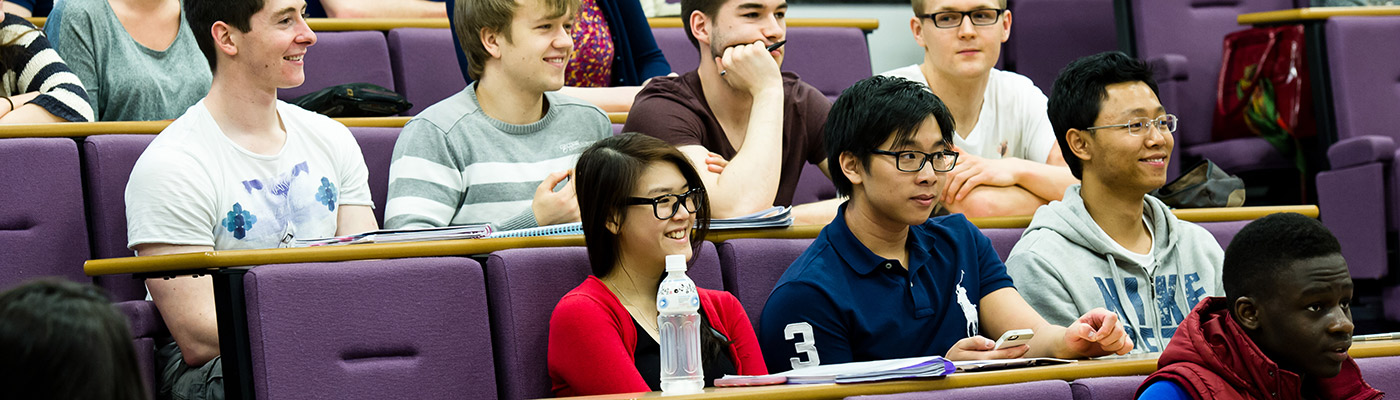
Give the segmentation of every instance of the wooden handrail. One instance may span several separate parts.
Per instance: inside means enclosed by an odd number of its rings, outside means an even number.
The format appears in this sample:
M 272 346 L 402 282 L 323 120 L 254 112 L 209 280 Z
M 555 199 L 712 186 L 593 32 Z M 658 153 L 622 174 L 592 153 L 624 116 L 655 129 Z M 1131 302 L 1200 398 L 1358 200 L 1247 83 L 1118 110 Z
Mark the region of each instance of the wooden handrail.
M 1400 16 L 1400 6 L 1366 6 L 1362 7 L 1323 7 L 1303 8 L 1241 14 L 1237 18 L 1237 23 L 1241 25 L 1258 25 L 1290 23 L 1328 19 L 1332 17 L 1347 16 Z
M 80 137 L 109 134 L 157 134 L 170 124 L 170 120 L 156 121 L 85 122 L 75 123 L 63 123 L 0 125 L 0 138 L 43 137 Z M 411 117 L 363 117 L 361 118 L 337 118 L 333 119 L 349 127 L 402 127 Z
M 308 25 L 314 31 L 322 32 L 335 31 L 386 31 L 398 28 L 450 28 L 447 18 L 309 18 Z M 880 20 L 872 18 L 790 18 L 786 20 L 788 27 L 853 27 L 868 32 L 878 29 Z M 682 28 L 681 18 L 671 17 L 649 18 L 648 21 L 652 28 Z M 36 26 L 42 29 L 47 19 L 43 17 L 26 18 Z

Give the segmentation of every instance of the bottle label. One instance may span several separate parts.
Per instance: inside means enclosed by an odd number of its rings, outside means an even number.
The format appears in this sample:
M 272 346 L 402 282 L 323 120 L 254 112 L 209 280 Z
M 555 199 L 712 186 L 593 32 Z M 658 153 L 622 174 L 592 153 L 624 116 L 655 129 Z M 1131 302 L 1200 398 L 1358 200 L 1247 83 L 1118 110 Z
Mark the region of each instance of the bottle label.
M 698 309 L 699 303 L 698 292 L 693 282 L 686 280 L 663 282 L 657 298 L 657 307 L 658 311 L 666 310 L 670 308 L 676 308 L 693 310 Z

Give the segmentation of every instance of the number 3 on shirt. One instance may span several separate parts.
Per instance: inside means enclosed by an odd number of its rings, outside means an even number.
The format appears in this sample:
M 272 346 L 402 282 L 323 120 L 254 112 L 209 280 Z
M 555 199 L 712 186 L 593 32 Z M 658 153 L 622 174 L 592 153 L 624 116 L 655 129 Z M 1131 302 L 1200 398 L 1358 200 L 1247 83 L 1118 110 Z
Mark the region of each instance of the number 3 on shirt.
M 792 368 L 797 369 L 821 365 L 818 353 L 815 346 L 815 340 L 812 326 L 806 322 L 788 324 L 784 330 L 785 340 L 794 340 L 796 335 L 801 334 L 802 340 L 794 344 L 796 352 L 800 354 L 805 353 L 807 357 L 807 361 L 801 361 L 799 357 L 791 357 L 790 360 Z

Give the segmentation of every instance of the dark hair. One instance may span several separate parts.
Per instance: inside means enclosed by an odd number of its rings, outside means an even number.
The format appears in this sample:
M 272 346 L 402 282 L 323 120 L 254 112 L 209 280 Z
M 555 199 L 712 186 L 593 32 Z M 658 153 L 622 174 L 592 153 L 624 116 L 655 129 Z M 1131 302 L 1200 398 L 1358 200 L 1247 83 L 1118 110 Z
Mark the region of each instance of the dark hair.
M 0 384 L 5 387 L 7 399 L 93 399 L 138 400 L 146 398 L 127 321 L 111 304 L 101 290 L 93 286 L 58 280 L 40 280 L 23 284 L 0 295 Z
M 841 173 L 840 155 L 848 152 L 859 158 L 864 166 L 869 166 L 870 154 L 893 134 L 895 147 L 900 147 L 910 142 L 920 126 L 926 119 L 933 117 L 938 124 L 945 145 L 951 145 L 954 132 L 954 120 L 944 103 L 923 84 L 901 78 L 882 76 L 874 76 L 860 81 L 844 91 L 831 108 L 824 129 L 824 142 L 831 178 L 838 192 L 844 196 L 850 196 L 853 189 L 852 182 Z
M 265 0 L 183 0 L 185 17 L 194 35 L 196 42 L 206 58 L 212 71 L 217 71 L 217 50 L 211 30 L 214 23 L 222 21 L 245 33 L 251 31 L 251 17 L 265 6 Z
M 1258 219 L 1243 227 L 1234 237 L 1226 250 L 1222 270 L 1222 285 L 1231 304 L 1240 297 L 1255 296 L 1272 291 L 1280 268 L 1288 268 L 1293 261 L 1340 254 L 1341 248 L 1337 239 L 1325 226 L 1315 219 L 1296 213 L 1276 213 Z
M 1158 94 L 1158 87 L 1148 64 L 1117 51 L 1110 51 L 1080 58 L 1067 65 L 1060 73 L 1053 85 L 1054 90 L 1048 100 L 1048 115 L 1063 157 L 1075 178 L 1082 179 L 1082 163 L 1068 145 L 1066 137 L 1069 129 L 1085 129 L 1093 125 L 1097 119 L 1107 95 L 1106 87 L 1113 84 L 1139 81 L 1147 84 L 1154 94 Z
M 638 186 L 638 181 L 649 164 L 657 162 L 668 162 L 677 166 L 690 188 L 704 188 L 703 181 L 686 156 L 670 144 L 660 139 L 637 133 L 625 133 L 598 141 L 582 153 L 575 170 L 574 181 L 580 210 L 581 222 L 593 275 L 603 277 L 613 272 L 617 265 L 620 246 L 617 236 L 606 227 L 609 220 L 620 226 L 624 221 L 625 201 Z M 718 335 L 707 319 L 702 318 L 701 334 L 702 362 L 711 366 L 710 361 L 721 355 L 732 341 Z M 702 196 L 696 216 L 696 226 L 691 235 L 691 244 L 697 256 L 708 232 L 710 213 L 709 201 Z
M 716 15 L 721 6 L 728 0 L 681 0 L 681 22 L 687 37 L 696 49 L 699 50 L 699 44 L 691 29 L 690 22 L 691 15 L 696 11 L 698 11 L 710 18 Z

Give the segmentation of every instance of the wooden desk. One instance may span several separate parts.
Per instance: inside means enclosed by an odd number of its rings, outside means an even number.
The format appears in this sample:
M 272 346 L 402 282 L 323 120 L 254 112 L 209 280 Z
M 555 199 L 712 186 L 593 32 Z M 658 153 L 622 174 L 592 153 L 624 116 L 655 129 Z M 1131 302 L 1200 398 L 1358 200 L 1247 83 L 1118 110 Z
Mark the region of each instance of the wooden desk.
M 787 18 L 786 23 L 787 28 L 800 27 L 837 27 L 858 28 L 868 33 L 879 28 L 879 20 L 874 18 Z M 680 18 L 676 17 L 670 17 L 666 18 L 649 18 L 648 21 L 652 28 L 682 28 L 683 26 Z
M 1146 375 L 1156 371 L 1158 352 L 1106 359 L 1080 361 L 1075 363 L 1060 365 L 981 372 L 957 373 L 938 379 L 902 380 L 871 383 L 851 384 L 781 385 L 755 387 L 707 388 L 704 393 L 690 395 L 664 396 L 668 399 L 702 399 L 706 400 L 759 398 L 797 400 L 838 399 L 850 396 L 901 393 L 1006 384 L 1047 380 L 1059 380 L 1070 381 L 1083 378 L 1115 376 Z M 1400 355 L 1400 341 L 1360 342 L 1353 345 L 1349 353 L 1355 358 L 1394 356 Z M 567 399 L 610 399 L 661 398 L 662 392 L 643 392 L 610 395 L 571 397 Z
M 397 28 L 449 28 L 449 21 L 445 18 L 309 18 L 308 25 L 314 31 L 354 31 L 371 30 L 386 31 Z M 821 18 L 788 18 L 787 27 L 852 27 L 861 29 L 867 33 L 879 28 L 879 20 L 872 18 L 849 19 Z M 649 18 L 648 22 L 652 28 L 682 28 L 681 19 L 676 17 Z M 42 30 L 47 19 L 43 17 L 26 18 L 31 23 Z
M 1242 14 L 1236 17 L 1239 25 L 1257 25 L 1293 23 L 1322 20 L 1337 16 L 1400 16 L 1400 6 L 1370 6 L 1368 7 L 1326 7 L 1302 8 Z
M 167 120 L 157 121 L 89 122 L 34 124 L 0 125 L 0 138 L 39 137 L 81 137 L 108 134 L 158 134 L 173 121 Z M 336 118 L 334 119 L 348 127 L 402 127 L 411 117 L 366 117 L 364 118 Z

